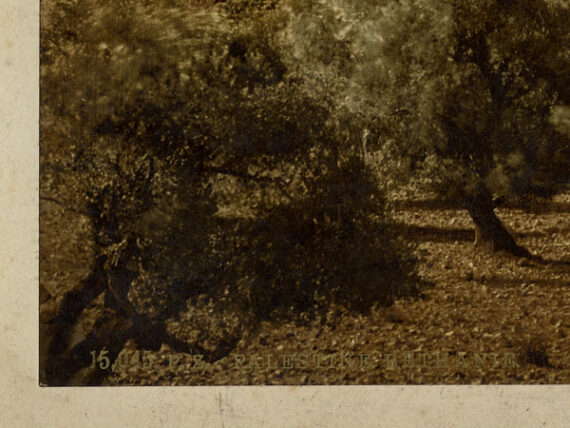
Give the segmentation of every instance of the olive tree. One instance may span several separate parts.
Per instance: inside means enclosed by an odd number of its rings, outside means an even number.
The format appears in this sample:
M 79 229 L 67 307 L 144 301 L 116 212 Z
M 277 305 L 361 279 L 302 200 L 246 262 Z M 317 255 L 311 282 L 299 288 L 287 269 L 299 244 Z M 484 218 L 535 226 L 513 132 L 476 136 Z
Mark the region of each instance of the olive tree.
M 467 209 L 475 225 L 477 245 L 528 257 L 528 252 L 516 243 L 494 212 L 494 202 L 498 197 L 509 198 L 531 195 L 549 197 L 568 184 L 569 150 L 567 123 L 569 115 L 570 38 L 568 28 L 570 9 L 566 2 L 521 0 L 439 1 L 430 0 L 374 1 L 355 2 L 350 0 L 322 1 L 289 1 L 288 6 L 297 17 L 290 33 L 297 49 L 292 51 L 306 70 L 326 75 L 342 83 L 342 89 L 337 95 L 337 103 L 364 116 L 363 139 L 375 144 L 378 151 L 400 160 L 393 165 L 408 165 L 408 171 L 426 174 L 439 196 Z
M 65 293 L 53 322 L 56 332 L 51 335 L 50 360 L 45 369 L 49 383 L 65 383 L 73 371 L 85 364 L 85 349 L 108 349 L 113 359 L 130 337 L 144 349 L 159 349 L 163 342 L 179 352 L 198 352 L 211 362 L 231 352 L 244 330 L 271 316 L 324 312 L 333 302 L 355 310 L 367 310 L 375 304 L 390 304 L 395 297 L 419 291 L 411 243 L 399 238 L 373 176 L 362 155 L 359 116 L 337 106 L 335 82 L 299 73 L 288 54 L 292 45 L 283 37 L 290 15 L 266 2 L 255 3 L 232 1 L 227 5 L 193 6 L 182 2 L 175 7 L 139 1 L 54 2 L 53 23 L 43 28 L 41 200 L 55 202 L 89 219 L 94 259 L 88 279 Z M 84 341 L 70 340 L 76 321 L 101 293 L 105 295 L 105 311 Z M 182 317 L 194 325 L 167 332 L 167 321 Z M 239 319 L 230 323 L 230 310 Z

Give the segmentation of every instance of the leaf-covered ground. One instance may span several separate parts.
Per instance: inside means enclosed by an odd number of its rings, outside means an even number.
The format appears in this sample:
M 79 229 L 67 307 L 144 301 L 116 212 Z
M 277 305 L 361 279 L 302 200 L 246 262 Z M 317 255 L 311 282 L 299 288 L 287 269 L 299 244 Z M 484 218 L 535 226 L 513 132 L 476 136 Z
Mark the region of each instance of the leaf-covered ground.
M 428 201 L 402 201 L 398 204 L 398 217 L 421 242 L 418 250 L 423 277 L 432 283 L 421 298 L 398 300 L 391 308 L 380 308 L 367 315 L 356 315 L 332 308 L 326 316 L 303 325 L 279 322 L 263 322 L 255 332 L 242 338 L 227 356 L 212 363 L 203 363 L 198 356 L 172 353 L 165 345 L 160 351 L 137 354 L 132 342 L 126 345 L 121 362 L 104 382 L 115 385 L 329 384 L 406 384 L 569 383 L 570 376 L 570 194 L 565 194 L 530 211 L 511 208 L 497 209 L 499 216 L 514 233 L 518 241 L 538 257 L 532 260 L 516 259 L 504 254 L 484 254 L 474 248 L 471 221 L 464 211 L 449 209 Z M 169 329 L 185 337 L 192 328 L 190 320 L 196 319 L 190 311 L 169 324 Z M 239 329 L 234 320 L 227 320 L 227 328 Z

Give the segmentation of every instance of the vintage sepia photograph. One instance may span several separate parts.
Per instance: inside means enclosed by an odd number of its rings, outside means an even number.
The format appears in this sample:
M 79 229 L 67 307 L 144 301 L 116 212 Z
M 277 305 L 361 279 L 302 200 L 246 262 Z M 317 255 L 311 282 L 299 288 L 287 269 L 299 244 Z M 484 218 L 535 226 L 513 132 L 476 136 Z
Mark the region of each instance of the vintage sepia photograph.
M 397 385 L 570 384 L 570 1 L 562 0 L 40 0 L 39 283 L 39 385 L 44 386 Z

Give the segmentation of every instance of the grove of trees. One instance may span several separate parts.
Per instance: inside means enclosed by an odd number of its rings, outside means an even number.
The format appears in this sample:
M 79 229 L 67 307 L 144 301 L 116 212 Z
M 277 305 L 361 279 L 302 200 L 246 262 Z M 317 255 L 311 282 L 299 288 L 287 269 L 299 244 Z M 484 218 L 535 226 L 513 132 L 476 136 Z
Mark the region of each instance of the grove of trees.
M 568 139 L 570 58 L 568 21 L 570 10 L 567 3 L 554 1 L 443 1 L 419 0 L 415 1 L 377 1 L 296 2 L 292 12 L 297 18 L 296 32 L 301 34 L 299 61 L 305 62 L 307 71 L 316 71 L 320 65 L 338 80 L 345 82 L 340 103 L 367 117 L 368 126 L 376 131 L 372 142 L 398 159 L 405 160 L 406 172 L 429 178 L 429 186 L 444 200 L 451 201 L 468 210 L 476 227 L 478 244 L 496 251 L 504 251 L 520 256 L 530 256 L 526 250 L 518 246 L 494 213 L 494 200 L 522 199 L 527 196 L 548 198 L 568 185 L 570 150 Z
M 88 279 L 64 292 L 52 320 L 50 337 L 42 337 L 47 355 L 42 373 L 48 384 L 66 384 L 74 371 L 86 366 L 85 350 L 106 347 L 116 356 L 127 339 L 134 338 L 141 347 L 158 348 L 163 342 L 182 352 L 199 352 L 212 361 L 230 352 L 243 331 L 265 318 L 296 315 L 300 318 L 322 317 L 332 304 L 360 311 L 391 303 L 396 297 L 417 295 L 421 289 L 413 243 L 392 218 L 387 192 L 415 174 L 441 197 L 467 208 L 477 228 L 477 241 L 498 250 L 529 256 L 511 237 L 494 213 L 493 198 L 534 194 L 546 198 L 568 183 L 570 42 L 567 27 L 570 10 L 564 2 L 542 0 L 482 1 L 230 0 L 225 2 L 45 0 L 42 5 L 41 64 L 41 204 L 54 204 L 89 220 L 94 256 Z M 191 340 L 168 333 L 163 323 L 188 305 L 218 317 L 216 329 L 197 314 L 196 328 L 201 332 Z M 71 329 L 85 308 L 104 293 L 106 314 L 81 343 L 70 343 Z M 228 326 L 230 317 L 239 319 L 239 328 Z

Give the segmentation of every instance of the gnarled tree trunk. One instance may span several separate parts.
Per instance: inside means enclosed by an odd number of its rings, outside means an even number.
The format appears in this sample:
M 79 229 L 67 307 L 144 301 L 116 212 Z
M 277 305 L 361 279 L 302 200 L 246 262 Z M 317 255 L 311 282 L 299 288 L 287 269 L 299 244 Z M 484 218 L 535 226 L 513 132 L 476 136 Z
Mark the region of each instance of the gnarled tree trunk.
M 480 189 L 473 195 L 467 199 L 467 208 L 472 219 L 475 225 L 475 246 L 486 249 L 493 252 L 500 251 L 505 251 L 517 257 L 531 257 L 530 253 L 525 249 L 517 244 L 511 235 L 501 222 L 495 213 L 493 201 L 491 194 L 484 189 Z

